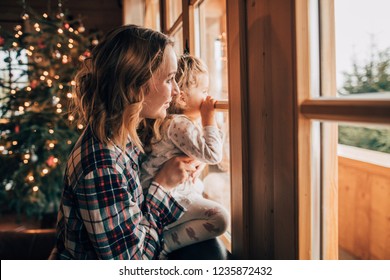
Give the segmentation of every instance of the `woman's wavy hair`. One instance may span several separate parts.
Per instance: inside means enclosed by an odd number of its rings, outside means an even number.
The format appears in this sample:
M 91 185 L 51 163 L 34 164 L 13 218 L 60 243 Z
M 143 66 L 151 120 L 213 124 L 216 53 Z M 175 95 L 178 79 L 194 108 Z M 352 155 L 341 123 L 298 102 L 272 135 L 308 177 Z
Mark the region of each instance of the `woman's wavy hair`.
M 101 142 L 106 144 L 111 140 L 123 148 L 125 148 L 129 136 L 134 144 L 143 152 L 142 143 L 137 133 L 137 128 L 141 120 L 140 115 L 145 94 L 148 90 L 148 81 L 163 62 L 166 45 L 173 45 L 173 41 L 167 36 L 159 32 L 134 25 L 125 25 L 110 31 L 92 51 L 90 57 L 85 60 L 81 69 L 76 76 L 74 107 L 75 114 L 79 116 L 79 122 L 90 126 L 94 134 Z

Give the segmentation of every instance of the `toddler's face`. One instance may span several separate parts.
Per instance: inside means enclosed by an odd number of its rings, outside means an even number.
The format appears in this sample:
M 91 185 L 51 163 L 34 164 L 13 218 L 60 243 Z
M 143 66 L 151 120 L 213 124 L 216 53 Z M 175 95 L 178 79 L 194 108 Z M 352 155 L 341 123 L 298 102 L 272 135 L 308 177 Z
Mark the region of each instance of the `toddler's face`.
M 195 85 L 189 88 L 188 92 L 186 95 L 186 111 L 196 112 L 196 111 L 200 112 L 200 108 L 202 103 L 207 96 L 208 96 L 209 82 L 209 78 L 208 74 L 200 74 L 197 78 L 197 85 Z

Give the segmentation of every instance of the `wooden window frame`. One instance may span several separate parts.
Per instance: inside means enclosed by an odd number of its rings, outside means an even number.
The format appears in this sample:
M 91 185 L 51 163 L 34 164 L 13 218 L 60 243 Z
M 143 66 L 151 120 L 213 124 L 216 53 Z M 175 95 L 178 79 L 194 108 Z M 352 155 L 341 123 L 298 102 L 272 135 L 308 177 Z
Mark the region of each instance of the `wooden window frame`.
M 337 178 L 338 174 L 337 167 L 337 125 L 333 122 L 355 122 L 388 124 L 390 120 L 390 100 L 368 100 L 335 98 L 336 92 L 335 69 L 335 49 L 334 0 L 324 1 L 318 1 L 321 21 L 320 55 L 321 59 L 320 67 L 321 73 L 321 80 L 327 82 L 321 83 L 321 97 L 313 98 L 310 92 L 310 79 L 314 79 L 310 65 L 310 0 L 296 0 L 295 4 L 296 22 L 296 63 L 297 81 L 298 131 L 298 153 L 300 157 L 298 162 L 299 172 L 298 180 L 299 190 L 299 259 L 312 259 L 314 250 L 312 240 L 312 218 L 313 212 L 311 200 L 312 194 L 309 160 L 312 151 L 307 143 L 311 143 L 311 121 L 327 121 L 324 125 L 322 141 L 323 154 L 321 183 L 323 191 L 322 219 L 321 254 L 321 259 L 338 259 L 338 210 L 337 206 L 338 194 Z

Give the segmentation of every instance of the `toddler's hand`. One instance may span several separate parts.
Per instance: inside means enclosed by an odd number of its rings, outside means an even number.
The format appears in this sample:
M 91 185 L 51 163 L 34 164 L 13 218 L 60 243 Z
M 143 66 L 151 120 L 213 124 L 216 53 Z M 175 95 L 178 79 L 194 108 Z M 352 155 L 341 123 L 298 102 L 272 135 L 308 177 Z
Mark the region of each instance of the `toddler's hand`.
M 205 126 L 214 126 L 216 125 L 215 120 L 215 110 L 214 106 L 216 102 L 216 100 L 210 96 L 207 96 L 205 100 L 203 101 L 201 105 L 200 110 L 202 121 L 202 125 Z

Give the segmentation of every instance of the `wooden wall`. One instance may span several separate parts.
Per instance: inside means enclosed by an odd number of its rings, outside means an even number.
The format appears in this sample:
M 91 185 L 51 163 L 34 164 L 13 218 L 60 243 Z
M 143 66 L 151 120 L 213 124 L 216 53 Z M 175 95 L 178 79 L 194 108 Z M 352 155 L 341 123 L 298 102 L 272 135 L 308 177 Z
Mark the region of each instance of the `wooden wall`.
M 63 6 L 63 11 L 68 10 L 70 15 L 77 19 L 81 15 L 86 31 L 100 31 L 104 33 L 117 26 L 122 25 L 122 1 L 118 0 L 62 0 Z M 6 29 L 12 29 L 16 24 L 20 24 L 22 22 L 20 17 L 23 10 L 20 1 L 12 0 L 0 0 L 0 25 Z M 57 10 L 58 0 L 26 0 L 26 3 L 34 9 L 38 13 L 42 14 L 51 10 L 53 13 Z
M 360 259 L 390 259 L 390 168 L 383 167 L 372 164 L 341 157 L 339 157 L 339 246 L 351 254 Z

